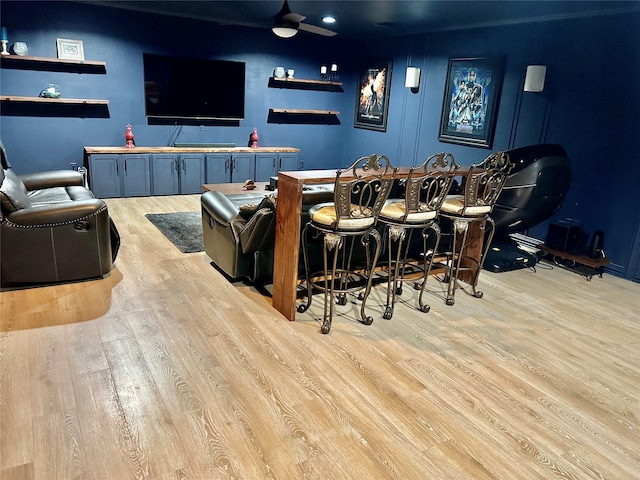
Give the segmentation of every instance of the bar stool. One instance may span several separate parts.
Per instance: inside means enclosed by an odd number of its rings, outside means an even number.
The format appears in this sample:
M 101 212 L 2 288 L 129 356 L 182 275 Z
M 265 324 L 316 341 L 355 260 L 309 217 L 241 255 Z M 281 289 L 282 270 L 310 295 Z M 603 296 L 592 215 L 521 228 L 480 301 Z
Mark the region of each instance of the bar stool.
M 433 262 L 434 254 L 437 250 L 442 235 L 438 223 L 438 213 L 453 183 L 456 170 L 459 167 L 450 153 L 443 152 L 429 156 L 421 165 L 410 168 L 405 184 L 404 198 L 389 199 L 382 208 L 379 217 L 380 224 L 385 225 L 388 233 L 388 278 L 386 304 L 383 318 L 388 320 L 392 317 L 397 294 L 401 294 L 403 281 L 416 278 L 417 274 L 421 273 L 420 282 L 414 284 L 414 288 L 420 289 L 418 302 L 420 311 L 427 313 L 431 307 L 423 303 L 423 295 Z M 415 258 L 416 254 L 409 255 L 413 233 L 419 231 L 422 238 L 422 247 L 418 255 L 422 258 L 422 264 Z M 428 242 L 431 234 L 436 238 L 433 248 L 429 249 Z
M 391 165 L 387 157 L 373 154 L 358 159 L 349 168 L 337 170 L 334 189 L 334 201 L 315 205 L 308 210 L 310 219 L 302 231 L 301 239 L 305 269 L 305 279 L 307 291 L 307 302 L 296 307 L 298 312 L 304 312 L 310 307 L 314 289 L 324 292 L 324 313 L 321 331 L 324 335 L 330 331 L 335 301 L 342 305 L 346 304 L 346 294 L 365 289 L 361 297 L 360 322 L 367 325 L 373 323 L 373 317 L 365 315 L 365 306 L 372 283 L 372 277 L 380 252 L 380 234 L 375 228 L 379 212 L 387 199 L 395 178 L 397 169 Z M 322 238 L 323 272 L 310 273 L 309 265 L 308 244 L 310 235 Z M 371 253 L 371 238 L 376 243 L 373 255 Z M 364 265 L 360 264 L 364 255 Z M 362 247 L 358 247 L 358 239 Z
M 447 197 L 441 207 L 440 214 L 452 221 L 452 234 L 451 251 L 447 252 L 446 275 L 448 282 L 446 305 L 453 305 L 455 301 L 455 291 L 458 286 L 460 272 L 468 272 L 468 276 L 463 280 L 471 286 L 473 297 L 482 298 L 483 292 L 476 289 L 479 276 L 487 252 L 490 246 L 495 228 L 495 224 L 490 214 L 502 190 L 513 165 L 505 151 L 490 154 L 482 163 L 471 165 L 469 172 L 463 181 L 464 195 L 451 195 Z M 484 233 L 483 246 L 479 257 L 469 254 L 468 236 L 470 224 L 475 222 Z

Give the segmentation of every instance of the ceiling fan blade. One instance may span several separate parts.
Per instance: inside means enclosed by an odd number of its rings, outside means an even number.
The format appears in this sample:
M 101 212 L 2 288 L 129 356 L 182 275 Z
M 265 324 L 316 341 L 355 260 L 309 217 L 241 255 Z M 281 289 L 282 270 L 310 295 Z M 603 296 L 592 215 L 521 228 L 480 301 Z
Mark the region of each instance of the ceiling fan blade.
M 333 36 L 338 33 L 324 28 L 309 24 L 301 23 L 299 25 L 299 29 L 312 33 L 325 36 Z
M 285 14 L 282 18 L 288 21 L 299 22 L 303 21 L 306 17 L 302 15 L 295 13 L 287 13 L 289 14 Z

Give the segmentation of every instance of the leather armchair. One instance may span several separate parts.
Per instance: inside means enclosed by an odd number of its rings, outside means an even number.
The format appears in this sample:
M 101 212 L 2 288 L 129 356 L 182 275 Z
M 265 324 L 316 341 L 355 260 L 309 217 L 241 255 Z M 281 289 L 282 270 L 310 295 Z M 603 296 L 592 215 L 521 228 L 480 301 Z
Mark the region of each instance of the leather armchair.
M 4 147 L 0 141 L 2 167 L 0 174 L 0 285 L 3 289 L 82 280 L 106 276 L 111 270 L 118 251 L 120 240 L 115 226 L 109 216 L 106 203 L 102 200 L 96 199 L 91 191 L 84 186 L 84 179 L 80 173 L 72 170 L 65 170 L 16 175 L 10 167 Z
M 204 250 L 217 267 L 231 279 L 247 278 L 253 282 L 266 283 L 271 280 L 273 273 L 273 254 L 275 238 L 275 227 L 277 198 L 273 195 L 266 196 L 256 193 L 233 195 L 225 195 L 216 191 L 204 192 L 201 198 Z M 306 223 L 307 211 L 310 206 L 333 199 L 333 193 L 331 189 L 319 185 L 303 191 L 303 214 L 302 225 Z

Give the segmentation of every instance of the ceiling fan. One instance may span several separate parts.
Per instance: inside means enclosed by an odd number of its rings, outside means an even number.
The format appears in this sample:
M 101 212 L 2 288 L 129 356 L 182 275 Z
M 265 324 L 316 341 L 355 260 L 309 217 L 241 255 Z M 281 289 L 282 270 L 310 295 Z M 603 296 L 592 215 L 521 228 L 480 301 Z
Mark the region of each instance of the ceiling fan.
M 301 22 L 307 17 L 290 11 L 287 0 L 284 0 L 284 4 L 278 13 L 272 17 L 272 30 L 274 34 L 282 38 L 290 38 L 297 34 L 298 30 L 301 30 L 316 34 L 327 36 L 332 36 L 336 35 L 336 32 L 317 26 L 303 23 Z

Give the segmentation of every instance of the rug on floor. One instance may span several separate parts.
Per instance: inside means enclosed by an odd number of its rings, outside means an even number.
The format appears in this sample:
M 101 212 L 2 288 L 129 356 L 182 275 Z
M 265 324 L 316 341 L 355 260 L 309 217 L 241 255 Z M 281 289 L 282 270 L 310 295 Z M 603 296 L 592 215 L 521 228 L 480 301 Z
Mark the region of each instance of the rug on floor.
M 179 212 L 152 214 L 146 214 L 145 217 L 150 221 L 183 253 L 192 253 L 204 251 L 201 212 L 196 211 L 194 212 Z

